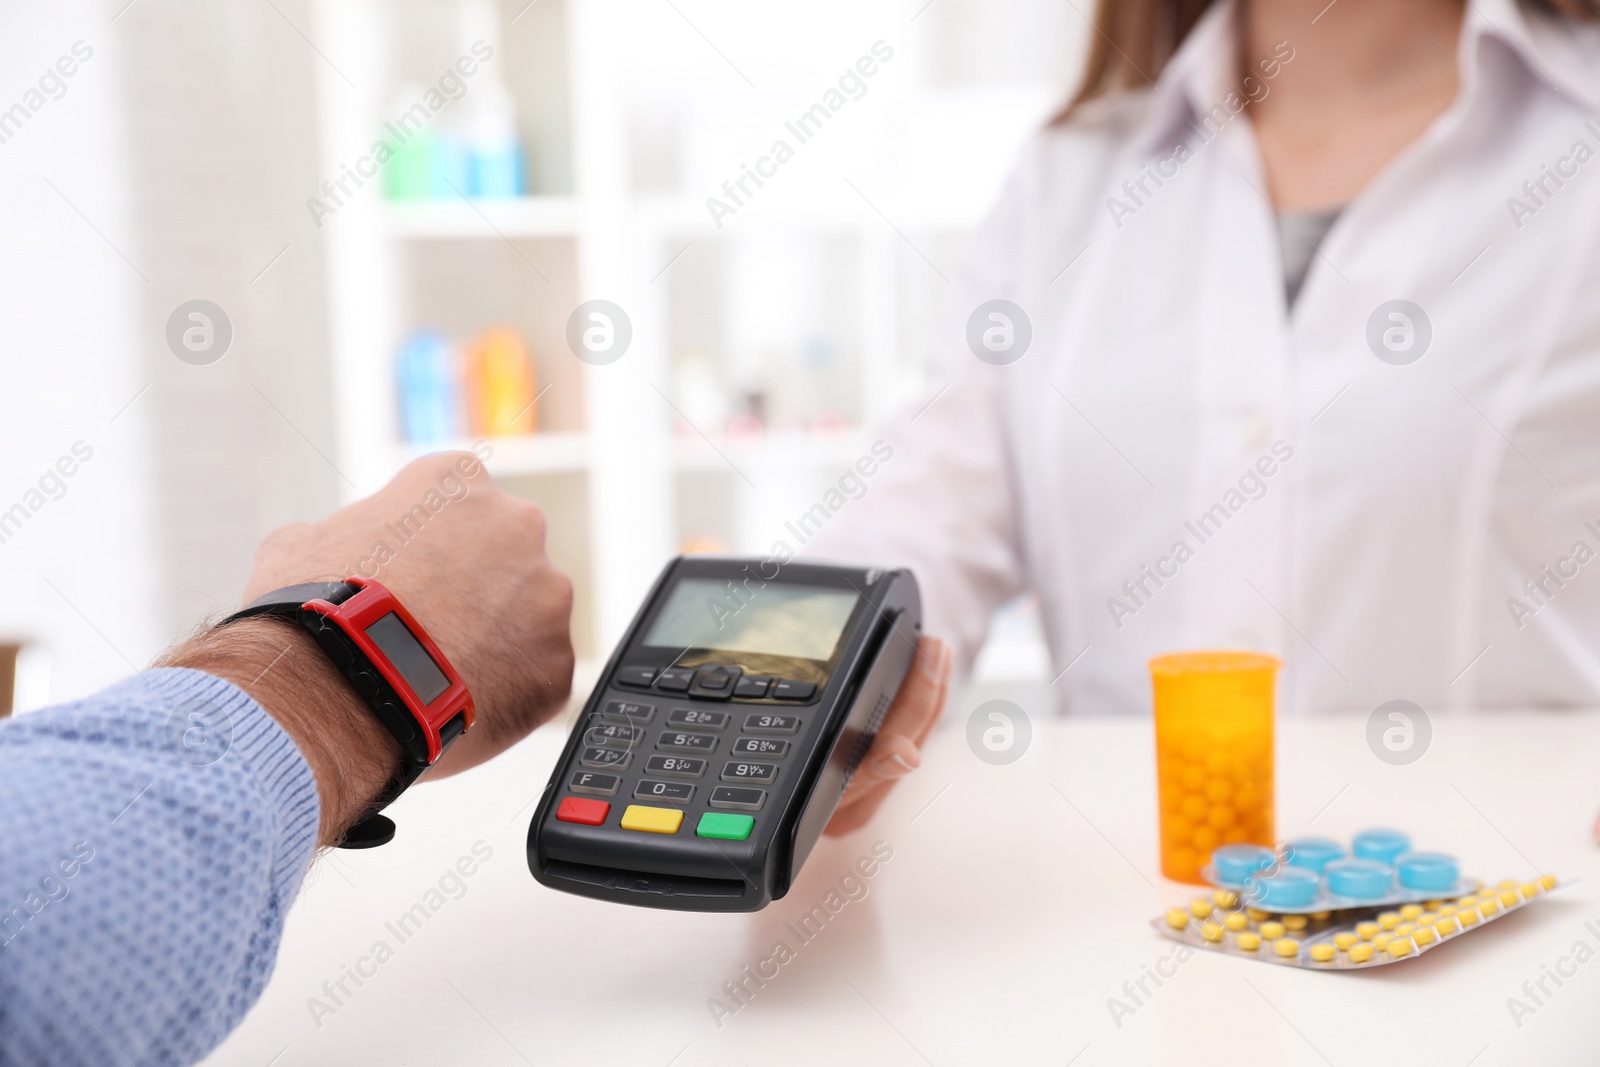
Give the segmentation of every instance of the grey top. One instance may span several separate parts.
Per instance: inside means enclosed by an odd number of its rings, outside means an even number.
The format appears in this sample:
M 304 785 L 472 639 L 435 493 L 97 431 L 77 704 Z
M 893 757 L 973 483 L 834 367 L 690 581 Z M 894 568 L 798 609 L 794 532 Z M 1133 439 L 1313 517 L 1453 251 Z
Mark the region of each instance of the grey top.
M 1324 211 L 1280 213 L 1276 218 L 1283 268 L 1287 305 L 1292 307 L 1297 299 L 1313 260 L 1326 236 L 1341 213 L 1342 207 Z

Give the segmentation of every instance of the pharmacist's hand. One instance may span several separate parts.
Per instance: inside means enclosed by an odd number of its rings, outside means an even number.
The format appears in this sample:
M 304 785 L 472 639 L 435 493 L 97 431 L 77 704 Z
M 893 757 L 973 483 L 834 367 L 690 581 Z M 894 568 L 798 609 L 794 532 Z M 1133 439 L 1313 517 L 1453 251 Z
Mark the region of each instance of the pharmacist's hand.
M 500 490 L 474 454 L 459 452 L 422 457 L 406 466 L 382 489 L 315 524 L 294 524 L 275 531 L 259 546 L 244 601 L 285 585 L 358 576 L 374 577 L 399 598 L 461 674 L 475 701 L 476 723 L 429 773 L 433 779 L 465 770 L 505 750 L 559 711 L 569 697 L 573 664 L 569 625 L 573 594 L 571 581 L 545 556 L 545 519 L 538 506 Z
M 894 784 L 920 766 L 920 750 L 947 703 L 955 651 L 937 638 L 923 636 L 912 665 L 871 746 L 824 833 L 835 836 L 849 833 L 869 822 Z

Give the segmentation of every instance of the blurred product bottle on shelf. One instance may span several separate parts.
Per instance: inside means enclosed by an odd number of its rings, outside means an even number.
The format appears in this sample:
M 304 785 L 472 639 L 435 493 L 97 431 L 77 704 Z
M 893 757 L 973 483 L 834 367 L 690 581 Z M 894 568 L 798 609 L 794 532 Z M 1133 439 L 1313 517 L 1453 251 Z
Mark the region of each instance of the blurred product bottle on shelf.
M 401 349 L 397 362 L 397 379 L 404 437 L 409 443 L 426 445 L 441 443 L 460 436 L 462 431 L 462 411 L 458 355 L 453 347 L 440 335 L 432 332 L 419 332 L 408 339 Z
M 765 411 L 767 406 L 766 396 L 763 390 L 746 388 L 739 391 L 738 412 L 728 421 L 726 433 L 729 442 L 738 446 L 748 447 L 760 444 L 766 437 Z
M 448 181 L 459 175 L 465 189 L 465 167 L 451 160 L 461 151 L 433 124 L 419 124 L 414 107 L 427 88 L 419 83 L 407 82 L 400 87 L 389 113 L 400 117 L 386 123 L 377 133 L 393 154 L 384 166 L 384 191 L 388 199 L 400 201 L 430 200 L 449 192 Z
M 385 192 L 388 199 L 398 201 L 428 200 L 433 197 L 435 157 L 435 140 L 432 134 L 423 131 L 413 135 L 403 143 L 396 145 L 392 137 L 387 140 L 394 153 L 384 169 Z
M 698 351 L 688 351 L 680 354 L 676 362 L 674 386 L 679 410 L 684 420 L 703 433 L 715 436 L 723 433 L 728 416 L 728 402 L 716 361 L 709 354 Z
M 526 195 L 525 162 L 523 152 L 516 135 L 516 116 L 514 100 L 508 88 L 498 80 L 491 80 L 476 88 L 464 103 L 469 109 L 469 116 L 464 124 L 464 141 L 468 164 L 467 190 L 475 198 L 511 198 Z
M 536 384 L 534 368 L 526 347 L 514 331 L 503 327 L 486 331 L 472 347 L 467 359 L 466 373 L 468 404 L 472 433 L 482 436 L 509 436 L 532 434 L 536 426 Z
M 680 555 L 725 555 L 730 553 L 731 549 L 727 540 L 720 535 L 713 533 L 701 533 L 687 538 L 680 544 Z

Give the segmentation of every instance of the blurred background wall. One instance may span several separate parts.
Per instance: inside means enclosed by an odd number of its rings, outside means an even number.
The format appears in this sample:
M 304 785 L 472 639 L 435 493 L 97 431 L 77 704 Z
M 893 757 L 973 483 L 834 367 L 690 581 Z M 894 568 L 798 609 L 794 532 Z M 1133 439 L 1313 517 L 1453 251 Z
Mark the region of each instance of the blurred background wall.
M 544 504 L 551 517 L 551 552 L 578 579 L 577 645 L 588 662 L 604 656 L 664 558 L 680 550 L 765 551 L 871 442 L 870 426 L 916 393 L 928 317 L 1019 145 L 1071 88 L 1088 28 L 1083 9 L 1061 0 L 954 0 L 754 6 L 718 0 L 72 0 L 0 11 L 0 314 L 8 329 L 0 409 L 0 644 L 23 647 L 15 695 L 23 707 L 84 693 L 144 663 L 205 616 L 236 604 L 255 542 L 276 524 L 317 517 L 374 488 L 414 454 L 477 444 L 501 483 Z M 1002 611 L 979 674 L 990 685 L 1037 681 L 1047 667 L 1027 600 Z M 619 312 L 632 339 L 619 359 L 572 349 L 572 316 L 594 299 Z M 728 214 L 710 206 L 782 139 L 795 151 Z M 820 102 L 831 113 L 804 142 L 789 126 Z M 381 141 L 393 156 L 380 167 L 364 161 Z

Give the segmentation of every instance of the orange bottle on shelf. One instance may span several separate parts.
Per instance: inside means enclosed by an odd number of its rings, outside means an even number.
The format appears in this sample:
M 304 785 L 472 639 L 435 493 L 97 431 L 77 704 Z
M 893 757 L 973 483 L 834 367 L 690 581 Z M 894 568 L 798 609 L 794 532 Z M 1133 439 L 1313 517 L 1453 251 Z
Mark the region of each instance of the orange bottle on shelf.
M 497 328 L 486 331 L 468 352 L 466 372 L 469 415 L 473 434 L 491 437 L 533 434 L 536 426 L 535 398 L 537 394 L 534 368 L 528 352 L 519 336 L 510 328 Z
M 1160 847 L 1162 875 L 1178 882 L 1205 884 L 1199 873 L 1218 845 L 1244 843 L 1274 847 L 1274 689 L 1279 660 L 1269 655 L 1248 652 L 1202 651 L 1159 656 L 1149 662 L 1153 685 L 1160 812 Z

